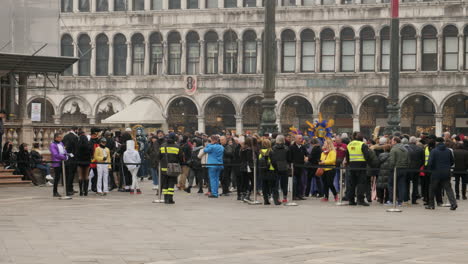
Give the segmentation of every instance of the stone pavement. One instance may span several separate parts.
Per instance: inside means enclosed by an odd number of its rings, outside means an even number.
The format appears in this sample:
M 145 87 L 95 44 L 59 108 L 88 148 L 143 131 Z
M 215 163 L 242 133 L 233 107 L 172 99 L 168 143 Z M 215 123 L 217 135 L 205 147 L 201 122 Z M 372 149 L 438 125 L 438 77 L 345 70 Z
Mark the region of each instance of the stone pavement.
M 0 263 L 49 264 L 76 264 L 101 263 L 118 264 L 131 263 L 172 264 L 187 263 L 243 263 L 247 264 L 282 263 L 360 263 L 432 263 L 436 264 L 468 263 L 468 202 L 461 200 L 458 211 L 453 212 L 446 208 L 438 208 L 434 211 L 425 210 L 422 206 L 412 207 L 403 207 L 403 213 L 387 213 L 384 206 L 374 205 L 368 208 L 360 207 L 337 207 L 332 202 L 325 204 L 315 199 L 300 202 L 299 207 L 250 206 L 236 201 L 234 196 L 211 200 L 202 195 L 176 192 L 176 205 L 152 204 L 154 196 L 149 182 L 145 181 L 143 195 L 130 197 L 127 193 L 112 192 L 108 197 L 98 197 L 93 194 L 87 198 L 76 197 L 69 201 L 52 199 L 50 187 L 0 187 Z

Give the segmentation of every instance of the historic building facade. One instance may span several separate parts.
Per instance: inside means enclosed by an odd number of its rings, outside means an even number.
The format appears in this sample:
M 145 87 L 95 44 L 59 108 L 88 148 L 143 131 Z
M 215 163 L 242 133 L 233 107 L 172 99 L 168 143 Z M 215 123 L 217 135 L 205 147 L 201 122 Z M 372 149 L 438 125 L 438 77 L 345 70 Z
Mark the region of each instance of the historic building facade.
M 256 130 L 260 119 L 259 105 L 263 83 L 262 66 L 262 35 L 264 19 L 261 0 L 61 0 L 61 56 L 78 56 L 81 60 L 63 74 L 58 90 L 49 89 L 44 100 L 44 90 L 31 90 L 28 103 L 46 102 L 47 116 L 44 121 L 57 124 L 96 124 L 136 103 L 151 105 L 154 118 L 148 126 L 185 130 L 198 130 L 210 133 L 224 127 L 237 130 Z M 279 0 L 277 11 L 277 118 L 279 127 L 286 132 L 290 126 L 305 127 L 305 120 L 317 119 L 319 112 L 326 118 L 335 118 L 335 131 L 342 132 L 360 130 L 368 134 L 377 126 L 385 126 L 390 45 L 389 16 L 389 4 L 376 0 Z M 402 128 L 404 132 L 430 131 L 440 134 L 445 130 L 453 132 L 468 132 L 468 1 L 405 1 L 401 3 L 400 58 L 401 67 L 400 98 L 402 109 Z M 123 120 L 124 123 L 132 124 L 134 120 Z

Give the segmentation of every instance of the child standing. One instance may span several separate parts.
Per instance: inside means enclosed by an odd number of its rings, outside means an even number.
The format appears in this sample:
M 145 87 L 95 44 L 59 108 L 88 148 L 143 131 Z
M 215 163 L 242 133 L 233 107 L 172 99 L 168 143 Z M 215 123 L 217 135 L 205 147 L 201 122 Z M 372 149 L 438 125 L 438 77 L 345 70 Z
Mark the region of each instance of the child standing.
M 141 158 L 139 152 L 135 150 L 135 142 L 132 140 L 128 140 L 126 143 L 127 147 L 123 157 L 124 162 L 132 176 L 132 185 L 130 190 L 130 194 L 134 194 L 136 188 L 136 190 L 137 194 L 141 194 L 141 192 L 139 184 L 137 177 L 138 177 L 138 173 L 140 166 L 134 164 L 140 164 L 141 162 Z
M 112 166 L 109 164 L 97 164 L 97 172 L 98 176 L 97 187 L 97 194 L 102 196 L 107 194 L 109 191 L 108 184 L 109 180 L 108 175 L 109 177 L 109 170 Z M 96 148 L 94 154 L 94 160 L 99 163 L 111 163 L 111 157 L 109 148 L 106 147 L 107 141 L 105 138 L 100 139 L 99 147 Z

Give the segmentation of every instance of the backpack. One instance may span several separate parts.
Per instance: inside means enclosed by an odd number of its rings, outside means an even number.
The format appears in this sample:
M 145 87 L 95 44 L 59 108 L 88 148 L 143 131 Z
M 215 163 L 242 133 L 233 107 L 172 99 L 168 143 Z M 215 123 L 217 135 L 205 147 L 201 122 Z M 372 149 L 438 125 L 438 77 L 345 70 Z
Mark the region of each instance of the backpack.
M 198 158 L 198 155 L 201 149 L 201 148 L 195 151 L 192 151 L 191 157 L 188 163 L 190 168 L 195 169 L 201 169 L 202 167 L 201 159 Z
M 271 160 L 269 155 L 264 155 L 262 154 L 261 158 L 258 159 L 258 166 L 260 169 L 267 170 L 270 168 L 271 164 Z

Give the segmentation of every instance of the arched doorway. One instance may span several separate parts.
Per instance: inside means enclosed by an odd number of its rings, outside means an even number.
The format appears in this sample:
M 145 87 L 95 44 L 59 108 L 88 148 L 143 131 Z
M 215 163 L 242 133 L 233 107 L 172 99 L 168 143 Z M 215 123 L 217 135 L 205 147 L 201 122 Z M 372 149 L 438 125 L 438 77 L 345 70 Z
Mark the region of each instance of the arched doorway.
M 451 97 L 444 103 L 442 114 L 443 112 L 442 124 L 443 122 L 443 131 L 446 131 L 457 134 L 461 133 L 468 134 L 468 96 L 462 94 L 458 94 Z
M 196 131 L 198 126 L 197 119 L 198 111 L 196 106 L 193 101 L 185 97 L 181 97 L 174 100 L 169 104 L 168 111 L 167 122 L 170 130 L 177 131 L 181 133 L 186 133 L 184 132 L 192 133 Z
M 31 119 L 32 111 L 32 104 L 40 104 L 40 121 L 32 121 L 35 123 L 54 123 L 53 115 L 55 115 L 55 111 L 53 105 L 47 99 L 41 98 L 36 98 L 30 102 L 27 109 L 29 119 L 30 117 Z
M 258 131 L 261 120 L 262 110 L 261 103 L 262 97 L 258 96 L 257 96 L 250 98 L 245 104 L 242 110 L 242 112 L 243 126 L 244 130 L 248 130 L 253 132 L 257 132 Z
M 211 99 L 206 106 L 205 113 L 206 132 L 208 135 L 215 134 L 219 134 L 223 132 L 223 130 L 234 130 L 236 124 L 235 120 L 236 110 L 233 104 L 229 99 L 222 97 L 216 97 Z
M 363 102 L 360 108 L 359 116 L 360 126 L 360 132 L 364 134 L 368 139 L 372 135 L 376 126 L 380 126 L 380 131 L 384 131 L 387 124 L 387 116 L 388 118 L 387 108 L 388 100 L 384 97 L 379 95 L 375 95 L 368 98 Z
M 305 121 L 313 122 L 313 108 L 308 100 L 300 96 L 294 96 L 289 98 L 285 101 L 281 107 L 280 119 L 282 132 L 288 132 L 292 126 L 293 126 L 299 129 L 304 133 L 307 131 L 308 126 Z
M 336 133 L 346 133 L 351 134 L 353 131 L 353 108 L 350 102 L 343 96 L 336 95 L 328 98 L 321 105 L 320 109 L 323 119 L 333 119 L 334 121 L 333 131 Z
M 402 132 L 407 134 L 414 135 L 424 132 L 431 134 L 435 134 L 435 108 L 433 103 L 428 97 L 420 95 L 415 95 L 406 99 L 402 105 L 401 110 L 401 128 Z

